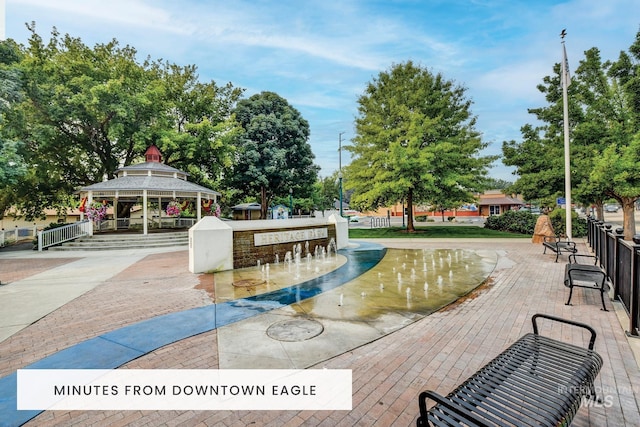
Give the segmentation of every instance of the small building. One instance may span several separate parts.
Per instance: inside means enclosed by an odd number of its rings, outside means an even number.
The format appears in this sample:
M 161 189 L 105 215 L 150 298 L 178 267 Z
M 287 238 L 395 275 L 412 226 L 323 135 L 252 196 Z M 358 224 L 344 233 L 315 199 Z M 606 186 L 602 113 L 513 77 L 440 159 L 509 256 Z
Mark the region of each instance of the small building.
M 261 213 L 261 204 L 253 202 L 255 203 L 245 203 L 236 205 L 232 207 L 232 216 L 233 220 L 256 220 L 260 219 Z

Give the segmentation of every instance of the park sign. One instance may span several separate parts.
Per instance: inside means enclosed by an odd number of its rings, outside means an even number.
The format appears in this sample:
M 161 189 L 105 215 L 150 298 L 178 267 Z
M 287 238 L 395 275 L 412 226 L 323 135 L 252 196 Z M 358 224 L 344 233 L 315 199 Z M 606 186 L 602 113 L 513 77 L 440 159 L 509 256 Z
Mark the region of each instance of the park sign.
M 328 230 L 325 226 L 324 228 L 314 228 L 291 230 L 284 230 L 280 231 L 254 234 L 254 242 L 255 246 L 261 246 L 285 243 L 306 241 L 320 239 L 326 239 L 328 236 Z

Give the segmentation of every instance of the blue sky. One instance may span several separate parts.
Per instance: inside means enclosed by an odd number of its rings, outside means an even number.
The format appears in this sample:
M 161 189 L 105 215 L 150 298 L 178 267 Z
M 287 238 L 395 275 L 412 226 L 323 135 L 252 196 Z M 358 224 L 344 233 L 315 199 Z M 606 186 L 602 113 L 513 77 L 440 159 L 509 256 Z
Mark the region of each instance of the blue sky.
M 24 43 L 30 37 L 24 23 L 35 21 L 38 33 L 47 40 L 53 26 L 61 33 L 80 38 L 89 46 L 115 39 L 136 48 L 142 58 L 162 59 L 182 65 L 196 64 L 202 81 L 214 80 L 219 84 L 231 83 L 246 90 L 246 97 L 262 91 L 273 91 L 286 99 L 309 121 L 311 132 L 310 143 L 323 177 L 338 169 L 338 141 L 341 131 L 344 146 L 354 134 L 354 119 L 357 114 L 357 98 L 372 79 L 395 64 L 410 60 L 466 87 L 468 97 L 474 101 L 473 112 L 478 118 L 477 128 L 490 145 L 484 154 L 500 154 L 503 140 L 520 140 L 520 126 L 535 121 L 526 109 L 546 105 L 536 87 L 561 59 L 560 30 L 567 28 L 566 46 L 571 70 L 576 68 L 586 49 L 598 46 L 604 59 L 616 59 L 621 50 L 627 50 L 640 27 L 640 0 L 302 0 L 54 0 L 0 0 L 5 6 L 5 37 Z M 497 163 L 490 173 L 495 178 L 513 180 L 512 170 Z M 342 156 L 343 166 L 350 161 L 346 152 Z

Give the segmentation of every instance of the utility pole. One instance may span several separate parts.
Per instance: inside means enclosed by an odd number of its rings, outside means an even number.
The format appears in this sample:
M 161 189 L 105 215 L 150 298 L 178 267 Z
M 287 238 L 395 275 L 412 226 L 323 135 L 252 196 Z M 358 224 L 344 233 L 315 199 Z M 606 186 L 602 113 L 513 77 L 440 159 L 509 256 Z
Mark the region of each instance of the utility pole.
M 338 175 L 339 179 L 339 192 L 340 214 L 341 218 L 343 215 L 343 198 L 342 181 L 343 177 L 342 176 L 341 155 L 341 146 L 342 138 L 341 140 L 342 135 L 346 132 L 340 132 L 339 135 L 339 171 Z

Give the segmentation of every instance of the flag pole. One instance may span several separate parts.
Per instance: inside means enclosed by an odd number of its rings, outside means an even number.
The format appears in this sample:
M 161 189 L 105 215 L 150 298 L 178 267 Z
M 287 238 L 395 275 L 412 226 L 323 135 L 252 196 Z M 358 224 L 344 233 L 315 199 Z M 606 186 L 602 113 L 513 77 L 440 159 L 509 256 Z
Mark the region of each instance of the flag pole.
M 567 32 L 564 29 L 561 33 L 563 53 L 561 72 L 561 78 L 563 90 L 563 117 L 564 139 L 564 156 L 565 178 L 565 191 L 566 213 L 566 234 L 568 240 L 572 240 L 572 220 L 571 216 L 572 212 L 571 189 L 570 151 L 569 128 L 568 97 L 568 87 L 570 83 L 570 79 L 564 38 Z

